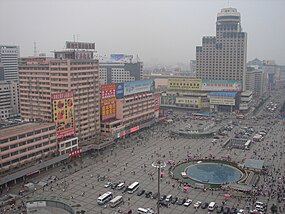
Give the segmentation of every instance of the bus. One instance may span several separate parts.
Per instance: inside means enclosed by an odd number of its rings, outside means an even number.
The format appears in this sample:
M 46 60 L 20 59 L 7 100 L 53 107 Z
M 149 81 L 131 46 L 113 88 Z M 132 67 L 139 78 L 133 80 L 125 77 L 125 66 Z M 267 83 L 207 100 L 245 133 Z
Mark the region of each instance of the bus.
M 103 205 L 108 202 L 113 198 L 113 193 L 111 192 L 107 192 L 105 193 L 99 197 L 98 196 L 97 202 L 99 205 Z
M 139 186 L 139 182 L 135 182 L 133 183 L 129 186 L 128 187 L 128 193 L 131 194 L 135 192 L 138 188 Z
M 123 202 L 123 197 L 119 195 L 120 196 L 117 196 L 110 201 L 110 206 L 111 208 L 115 207 L 121 203 Z

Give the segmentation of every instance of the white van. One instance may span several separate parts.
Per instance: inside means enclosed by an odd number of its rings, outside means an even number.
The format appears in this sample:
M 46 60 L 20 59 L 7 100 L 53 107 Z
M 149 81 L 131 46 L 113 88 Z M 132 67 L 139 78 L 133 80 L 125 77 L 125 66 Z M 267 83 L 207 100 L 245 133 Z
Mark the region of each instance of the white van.
M 125 187 L 125 183 L 121 182 L 123 183 L 120 183 L 117 187 L 118 190 L 120 190 L 124 188 Z
M 154 214 L 154 211 L 150 208 L 145 208 L 147 209 L 143 208 L 138 208 L 137 213 L 140 214 Z
M 208 205 L 208 210 L 211 211 L 213 211 L 215 209 L 216 203 L 214 202 L 210 202 L 209 207 Z

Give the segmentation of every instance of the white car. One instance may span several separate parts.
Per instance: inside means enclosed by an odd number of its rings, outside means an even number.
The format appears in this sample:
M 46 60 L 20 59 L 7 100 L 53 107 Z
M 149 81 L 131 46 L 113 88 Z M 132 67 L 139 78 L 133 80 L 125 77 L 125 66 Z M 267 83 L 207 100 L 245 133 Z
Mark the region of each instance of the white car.
M 237 214 L 244 214 L 246 212 L 242 209 L 238 210 Z
M 107 188 L 111 186 L 113 184 L 110 182 L 106 182 L 108 183 L 103 186 L 106 188 Z
M 194 204 L 194 208 L 197 209 L 201 206 L 201 202 L 199 201 L 198 201 Z
M 185 203 L 183 205 L 188 207 L 192 202 L 192 200 L 191 199 L 187 199 Z

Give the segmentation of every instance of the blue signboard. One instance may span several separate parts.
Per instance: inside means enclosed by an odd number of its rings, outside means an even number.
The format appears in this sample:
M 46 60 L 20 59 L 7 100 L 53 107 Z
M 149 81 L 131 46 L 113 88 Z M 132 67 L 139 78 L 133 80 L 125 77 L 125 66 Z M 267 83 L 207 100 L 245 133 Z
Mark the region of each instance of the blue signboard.
M 124 97 L 124 83 L 116 83 L 116 97 L 119 98 Z

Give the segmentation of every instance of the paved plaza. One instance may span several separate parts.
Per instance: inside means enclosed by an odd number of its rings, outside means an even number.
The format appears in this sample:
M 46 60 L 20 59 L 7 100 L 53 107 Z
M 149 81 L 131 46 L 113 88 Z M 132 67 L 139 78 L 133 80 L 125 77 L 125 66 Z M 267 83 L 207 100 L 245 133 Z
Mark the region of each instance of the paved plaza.
M 241 164 L 244 157 L 255 159 L 265 159 L 265 166 L 268 170 L 267 175 L 262 176 L 256 188 L 260 194 L 256 198 L 248 199 L 240 199 L 236 197 L 229 197 L 225 198 L 225 194 L 235 195 L 235 193 L 227 191 L 215 191 L 190 188 L 185 192 L 178 182 L 170 178 L 168 172 L 169 164 L 164 169 L 165 173 L 161 181 L 161 194 L 167 195 L 170 194 L 179 198 L 188 198 L 193 200 L 193 204 L 188 207 L 171 204 L 169 208 L 161 207 L 160 213 L 166 214 L 170 213 L 174 214 L 189 213 L 208 213 L 207 209 L 194 209 L 193 205 L 196 201 L 207 202 L 216 202 L 219 206 L 223 201 L 227 207 L 234 207 L 248 211 L 247 207 L 253 208 L 253 200 L 258 200 L 268 203 L 269 211 L 272 204 L 277 204 L 284 214 L 284 202 L 277 203 L 278 183 L 284 187 L 284 147 L 285 131 L 283 121 L 273 118 L 269 120 L 266 113 L 260 113 L 258 121 L 253 121 L 248 118 L 244 120 L 230 132 L 228 136 L 221 137 L 215 144 L 211 143 L 213 138 L 197 139 L 187 139 L 179 137 L 171 138 L 169 132 L 175 127 L 179 127 L 183 112 L 175 113 L 174 123 L 170 124 L 161 124 L 146 130 L 139 131 L 120 141 L 115 145 L 95 155 L 87 155 L 81 158 L 77 158 L 69 163 L 73 168 L 60 171 L 63 166 L 52 170 L 33 178 L 33 181 L 38 181 L 43 177 L 50 175 L 57 175 L 60 179 L 51 185 L 37 190 L 29 195 L 34 197 L 39 196 L 50 196 L 57 195 L 75 201 L 83 207 L 89 213 L 94 214 L 98 213 L 111 214 L 117 213 L 118 208 L 111 208 L 108 206 L 101 206 L 97 204 L 97 200 L 98 196 L 108 191 L 112 191 L 114 196 L 123 195 L 124 203 L 119 205 L 120 209 L 124 211 L 130 209 L 135 213 L 139 207 L 156 209 L 156 200 L 143 196 L 137 196 L 137 191 L 134 194 L 124 193 L 120 190 L 112 190 L 103 186 L 108 182 L 124 182 L 128 185 L 136 181 L 140 182 L 139 189 L 143 189 L 147 191 L 157 192 L 157 169 L 152 167 L 152 163 L 158 160 L 162 160 L 166 162 L 171 159 L 177 162 L 185 160 L 189 151 L 198 158 L 208 158 L 210 152 L 217 160 L 226 154 L 230 154 L 231 160 Z M 262 142 L 254 142 L 248 150 L 233 149 L 229 150 L 222 148 L 222 144 L 230 137 L 241 127 L 250 125 L 256 130 L 261 130 L 267 128 L 271 128 Z M 192 124 L 204 123 L 202 120 L 194 120 L 188 119 L 187 123 Z M 11 193 L 18 193 L 20 187 L 15 187 L 10 190 Z M 107 178 L 103 181 L 98 180 L 98 176 Z

